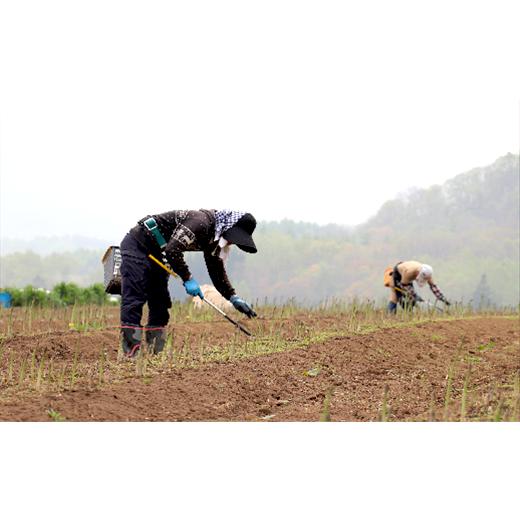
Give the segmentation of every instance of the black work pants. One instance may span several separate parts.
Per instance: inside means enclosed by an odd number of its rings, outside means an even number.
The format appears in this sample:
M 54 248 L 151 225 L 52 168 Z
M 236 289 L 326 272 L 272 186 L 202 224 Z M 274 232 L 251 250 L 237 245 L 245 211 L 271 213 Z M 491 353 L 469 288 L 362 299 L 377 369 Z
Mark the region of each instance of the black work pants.
M 171 305 L 171 300 L 168 289 L 168 282 L 169 274 L 149 258 L 146 250 L 131 234 L 127 234 L 120 245 L 122 257 L 121 271 L 122 287 L 121 312 L 121 324 L 140 327 L 144 304 L 148 303 L 149 313 L 147 327 L 165 327 L 169 320 L 169 309 Z

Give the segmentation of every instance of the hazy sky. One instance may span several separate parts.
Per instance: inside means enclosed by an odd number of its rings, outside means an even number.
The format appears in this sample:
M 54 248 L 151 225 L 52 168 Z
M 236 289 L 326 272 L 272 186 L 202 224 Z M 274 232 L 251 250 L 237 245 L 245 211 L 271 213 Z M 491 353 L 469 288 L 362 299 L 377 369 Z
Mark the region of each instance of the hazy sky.
M 518 2 L 318 1 L 91 1 L 32 1 L 0 2 L 0 232 L 3 237 L 30 238 L 39 235 L 81 234 L 115 241 L 142 216 L 172 209 L 214 207 L 249 210 L 260 220 L 290 219 L 328 223 L 357 224 L 376 212 L 381 203 L 412 186 L 430 186 L 476 166 L 488 164 L 507 152 L 519 151 L 520 47 Z

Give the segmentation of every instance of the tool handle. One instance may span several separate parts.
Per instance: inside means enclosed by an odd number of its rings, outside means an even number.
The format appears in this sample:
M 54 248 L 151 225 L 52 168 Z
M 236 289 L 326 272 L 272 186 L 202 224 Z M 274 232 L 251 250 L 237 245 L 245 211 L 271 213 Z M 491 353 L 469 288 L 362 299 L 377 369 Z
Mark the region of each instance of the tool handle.
M 228 316 L 226 315 L 224 315 L 226 319 L 236 326 L 243 332 L 248 336 L 253 336 L 251 335 L 253 334 L 240 324 L 236 322 Z
M 223 311 L 218 307 L 208 300 L 203 298 L 202 299 L 203 301 L 214 309 L 218 312 L 230 322 L 240 329 L 244 333 L 249 336 L 252 336 L 251 332 L 250 332 L 246 329 L 242 325 L 235 321 L 231 318 Z
M 152 255 L 148 253 L 148 257 L 160 266 L 165 270 L 172 276 L 177 278 L 179 276 L 178 275 Z

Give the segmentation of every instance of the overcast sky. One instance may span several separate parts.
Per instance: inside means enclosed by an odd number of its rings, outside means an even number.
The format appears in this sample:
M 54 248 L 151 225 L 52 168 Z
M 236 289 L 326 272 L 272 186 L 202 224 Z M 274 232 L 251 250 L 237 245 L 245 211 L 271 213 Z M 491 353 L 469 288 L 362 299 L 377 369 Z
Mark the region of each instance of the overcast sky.
M 383 202 L 412 186 L 430 186 L 474 167 L 488 164 L 507 152 L 517 153 L 519 144 L 520 50 L 518 2 L 318 1 L 108 1 L 31 1 L 0 2 L 0 232 L 3 237 L 30 238 L 39 235 L 79 234 L 116 241 L 142 216 L 169 210 L 200 207 L 243 209 L 253 212 L 259 220 L 295 219 L 323 223 L 357 224 L 374 214 Z

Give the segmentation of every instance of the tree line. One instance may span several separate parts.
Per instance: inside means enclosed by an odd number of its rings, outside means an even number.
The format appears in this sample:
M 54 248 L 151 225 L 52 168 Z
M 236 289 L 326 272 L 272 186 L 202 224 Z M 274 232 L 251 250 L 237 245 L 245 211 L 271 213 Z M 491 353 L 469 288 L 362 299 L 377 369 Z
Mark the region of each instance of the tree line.
M 22 288 L 10 287 L 0 288 L 0 292 L 7 292 L 11 298 L 11 305 L 15 307 L 22 306 L 39 306 L 60 307 L 78 304 L 91 304 L 100 305 L 114 303 L 105 292 L 103 284 L 99 283 L 93 284 L 87 287 L 80 287 L 74 283 L 70 283 L 61 282 L 53 287 L 51 291 L 29 285 Z

